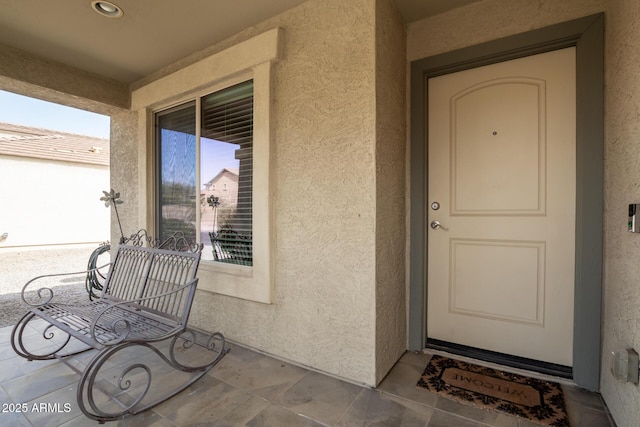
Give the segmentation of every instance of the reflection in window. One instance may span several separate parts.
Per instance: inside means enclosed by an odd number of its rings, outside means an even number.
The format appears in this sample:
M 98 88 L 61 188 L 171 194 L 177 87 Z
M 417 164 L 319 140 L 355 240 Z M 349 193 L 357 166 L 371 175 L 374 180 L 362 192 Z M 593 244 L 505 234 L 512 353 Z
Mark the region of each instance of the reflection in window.
M 159 236 L 163 240 L 177 232 L 183 232 L 188 239 L 196 240 L 195 226 L 196 220 L 196 142 L 195 101 L 157 115 L 157 123 L 159 147 L 159 175 L 158 198 L 160 206 L 159 219 Z
M 188 230 L 188 235 L 196 237 L 205 247 L 202 258 L 206 260 L 252 266 L 252 199 L 253 143 L 253 82 L 249 81 L 200 98 L 201 123 L 199 149 L 195 151 L 195 102 L 177 108 L 157 115 L 160 150 L 160 233 L 163 237 L 180 227 Z M 195 164 L 199 164 L 199 176 L 197 179 Z M 196 209 L 200 209 L 198 222 L 196 218 Z M 196 190 L 200 203 L 196 205 Z M 200 183 L 198 191 L 196 187 L 196 181 Z
M 207 202 L 202 214 L 201 235 L 205 232 L 209 238 L 206 242 L 207 249 L 211 246 L 211 254 L 216 261 L 247 265 L 252 265 L 252 190 L 253 108 L 253 82 L 246 82 L 212 94 L 202 98 L 202 109 L 201 126 L 202 140 L 201 147 L 202 193 Z M 214 186 L 223 188 L 222 192 L 213 190 Z M 205 221 L 207 213 L 211 220 Z

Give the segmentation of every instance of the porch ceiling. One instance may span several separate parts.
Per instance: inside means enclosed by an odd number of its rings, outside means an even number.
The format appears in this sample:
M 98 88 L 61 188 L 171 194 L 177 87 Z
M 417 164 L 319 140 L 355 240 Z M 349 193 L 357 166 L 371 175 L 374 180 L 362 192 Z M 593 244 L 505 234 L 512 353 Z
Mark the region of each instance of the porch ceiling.
M 125 83 L 133 82 L 187 56 L 268 18 L 307 1 L 296 0 L 110 0 L 124 10 L 124 16 L 118 19 L 104 18 L 91 9 L 91 0 L 57 1 L 27 0 L 0 0 L 0 43 L 13 47 L 34 55 L 50 59 Z M 480 0 L 394 0 L 404 20 L 408 23 Z

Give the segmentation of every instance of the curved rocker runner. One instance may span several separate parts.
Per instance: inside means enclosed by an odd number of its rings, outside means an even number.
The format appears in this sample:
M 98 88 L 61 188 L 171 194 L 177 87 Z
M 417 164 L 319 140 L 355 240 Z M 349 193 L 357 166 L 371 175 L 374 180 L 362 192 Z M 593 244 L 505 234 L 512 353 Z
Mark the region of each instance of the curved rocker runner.
M 198 380 L 217 364 L 229 350 L 221 333 L 209 333 L 186 326 L 198 283 L 196 276 L 202 245 L 189 245 L 183 235 L 175 235 L 160 244 L 151 240 L 142 230 L 125 244 L 119 246 L 113 263 L 93 269 L 90 273 L 98 272 L 110 266 L 100 297 L 86 305 L 77 306 L 55 303 L 53 290 L 46 287 L 39 288 L 33 296 L 27 290 L 33 282 L 59 275 L 44 275 L 31 280 L 22 289 L 22 299 L 32 307 L 14 326 L 10 343 L 17 354 L 29 360 L 64 359 L 91 350 L 97 352 L 82 371 L 76 369 L 77 364 L 66 364 L 80 374 L 77 392 L 78 406 L 87 417 L 102 422 L 126 418 L 152 408 L 180 392 Z

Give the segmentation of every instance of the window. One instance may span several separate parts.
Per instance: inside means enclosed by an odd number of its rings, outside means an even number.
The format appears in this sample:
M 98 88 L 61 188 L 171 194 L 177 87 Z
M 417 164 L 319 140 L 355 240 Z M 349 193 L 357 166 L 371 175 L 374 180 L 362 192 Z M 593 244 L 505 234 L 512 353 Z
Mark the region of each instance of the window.
M 250 80 L 207 95 L 162 112 L 156 114 L 156 139 L 158 146 L 157 172 L 158 179 L 157 216 L 158 236 L 165 238 L 178 231 L 184 232 L 187 237 L 204 244 L 202 259 L 223 263 L 253 266 L 253 189 L 253 81 Z
M 274 66 L 282 57 L 283 31 L 279 28 L 273 28 L 133 90 L 131 94 L 131 110 L 138 112 L 140 134 L 146 134 L 155 125 L 154 133 L 139 147 L 141 155 L 137 157 L 138 175 L 140 196 L 139 213 L 140 224 L 160 237 L 160 228 L 166 233 L 170 225 L 179 225 L 207 245 L 198 271 L 199 289 L 267 304 L 273 303 L 274 292 L 273 203 L 275 192 L 271 175 L 274 134 L 273 110 L 275 85 Z M 205 139 L 211 139 L 201 128 L 203 99 L 210 94 L 223 93 L 228 88 L 251 80 L 253 103 L 252 123 L 251 266 L 213 259 L 214 254 L 208 230 L 202 231 L 202 227 L 214 227 L 206 220 L 213 210 L 203 196 L 202 185 L 214 178 L 201 171 L 201 151 L 206 144 Z M 222 192 L 223 183 L 227 183 L 227 194 L 234 184 L 234 174 L 227 174 L 214 189 Z M 162 221 L 164 212 L 166 218 L 175 217 L 178 221 Z M 147 121 L 149 111 L 153 112 L 150 118 L 152 124 Z M 218 139 L 230 145 L 237 143 Z M 182 171 L 178 167 L 177 162 L 183 163 Z M 238 175 L 242 174 L 238 163 Z M 174 207 L 169 203 L 173 197 Z M 174 194 L 166 190 L 173 188 Z

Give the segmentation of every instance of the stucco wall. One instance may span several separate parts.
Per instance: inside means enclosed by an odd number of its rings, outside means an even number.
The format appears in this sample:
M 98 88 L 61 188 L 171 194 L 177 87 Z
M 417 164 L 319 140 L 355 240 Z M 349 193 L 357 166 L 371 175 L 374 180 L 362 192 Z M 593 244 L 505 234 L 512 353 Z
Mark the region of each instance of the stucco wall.
M 404 225 L 404 38 L 402 25 L 397 15 L 375 16 L 379 2 L 386 11 L 392 4 L 386 0 L 329 1 L 312 0 L 169 67 L 132 86 L 141 88 L 186 66 L 274 28 L 283 29 L 282 59 L 274 66 L 274 133 L 271 168 L 275 191 L 272 199 L 274 240 L 274 304 L 266 304 L 199 291 L 191 321 L 205 329 L 219 329 L 231 339 L 285 359 L 364 384 L 375 385 L 389 369 L 405 348 L 404 275 L 402 268 Z M 135 181 L 134 173 L 120 170 L 118 180 L 124 183 Z M 376 39 L 376 19 L 383 21 L 384 35 Z M 375 317 L 378 309 L 387 316 L 398 316 L 391 321 Z M 382 343 L 376 347 L 376 331 Z M 376 261 L 386 264 L 376 269 Z M 143 169 L 140 156 L 137 169 Z M 377 239 L 377 230 L 384 230 Z
M 381 381 L 406 348 L 406 335 L 405 248 L 405 158 L 406 124 L 405 103 L 406 67 L 405 58 L 406 36 L 403 22 L 391 0 L 379 0 L 376 10 L 376 205 L 376 264 L 376 382 Z
M 137 112 L 123 110 L 111 114 L 111 125 L 110 140 L 111 188 L 120 193 L 123 204 L 118 205 L 118 214 L 121 220 L 123 235 L 128 236 L 145 227 L 146 213 L 146 199 L 140 196 L 146 193 L 143 187 L 146 173 L 145 169 L 147 161 L 150 161 L 140 147 L 146 139 L 146 135 L 138 133 L 138 126 L 139 118 Z M 121 237 L 120 229 L 115 213 L 112 207 L 111 226 L 111 234 L 112 250 Z M 140 114 L 146 114 L 143 110 Z
M 367 0 L 348 2 L 332 0 L 309 2 L 260 25 L 260 31 L 281 26 L 284 31 L 283 58 L 275 67 L 275 138 L 273 172 L 276 186 L 274 225 L 276 233 L 275 247 L 274 304 L 268 305 L 202 292 L 198 294 L 194 322 L 204 327 L 219 327 L 230 338 L 286 359 L 359 382 L 374 384 L 375 280 L 374 254 L 375 210 L 375 176 L 374 2 Z
M 640 242 L 640 236 L 626 232 L 628 203 L 640 203 L 640 132 L 638 125 L 640 118 L 640 27 L 640 4 L 635 0 L 619 0 L 608 2 L 605 45 L 606 49 L 605 142 L 605 271 L 604 290 L 603 367 L 601 375 L 601 392 L 619 427 L 636 427 L 640 419 L 640 390 L 637 385 L 617 382 L 610 373 L 611 352 L 632 348 L 640 352 Z
M 9 237 L 0 244 L 0 248 L 64 244 L 99 243 L 109 239 L 109 211 L 99 199 L 102 191 L 109 189 L 109 166 L 102 166 L 8 156 L 0 156 L 0 201 L 0 234 L 7 232 Z

